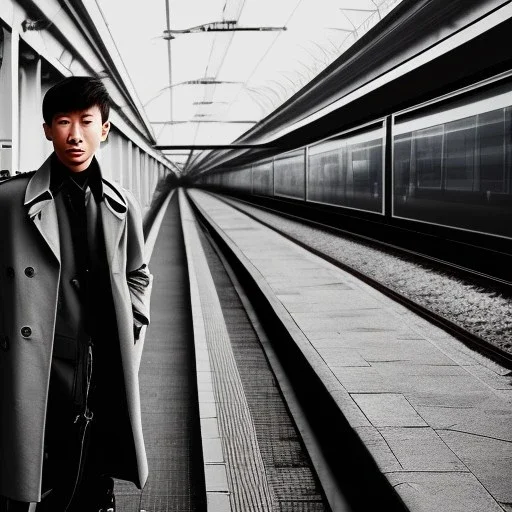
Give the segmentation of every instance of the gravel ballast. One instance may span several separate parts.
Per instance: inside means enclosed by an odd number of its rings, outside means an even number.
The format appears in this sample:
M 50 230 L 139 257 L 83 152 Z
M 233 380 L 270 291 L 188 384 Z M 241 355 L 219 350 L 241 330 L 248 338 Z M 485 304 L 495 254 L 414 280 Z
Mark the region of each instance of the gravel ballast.
M 420 305 L 449 320 L 503 350 L 512 353 L 512 298 L 504 296 L 492 288 L 487 288 L 463 278 L 451 275 L 411 256 L 389 252 L 373 246 L 369 243 L 356 241 L 294 220 L 288 219 L 250 205 L 223 196 L 223 199 L 234 206 L 317 251 L 337 261 L 362 273 Z

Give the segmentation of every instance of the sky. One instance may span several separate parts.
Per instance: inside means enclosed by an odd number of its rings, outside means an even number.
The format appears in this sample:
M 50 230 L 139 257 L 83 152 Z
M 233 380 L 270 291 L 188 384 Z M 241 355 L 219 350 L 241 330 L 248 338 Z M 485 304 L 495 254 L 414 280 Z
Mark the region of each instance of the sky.
M 242 31 L 175 34 L 175 38 L 169 42 L 163 37 L 166 29 L 166 0 L 124 0 L 122 12 L 116 0 L 95 0 L 101 10 L 133 84 L 151 122 L 159 144 L 226 144 L 234 140 L 275 109 L 321 71 L 381 18 L 402 0 L 168 0 L 171 30 L 183 30 L 214 22 L 237 21 L 237 26 L 247 28 L 264 27 L 274 29 L 269 31 Z M 218 82 L 205 85 L 190 82 L 206 79 Z M 186 153 L 177 159 L 186 160 Z M 169 73 L 169 45 L 171 74 Z

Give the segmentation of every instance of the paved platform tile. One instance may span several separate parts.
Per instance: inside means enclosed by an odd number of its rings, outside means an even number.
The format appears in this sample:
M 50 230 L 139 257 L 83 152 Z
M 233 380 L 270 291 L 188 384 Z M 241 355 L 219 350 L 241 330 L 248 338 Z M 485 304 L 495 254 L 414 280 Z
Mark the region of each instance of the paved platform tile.
M 315 347 L 322 358 L 326 361 L 335 361 L 331 368 L 342 367 L 369 367 L 370 365 L 360 354 L 357 350 L 351 348 L 337 347 L 317 347 L 315 343 Z
M 468 471 L 467 467 L 463 463 L 443 441 L 434 430 L 429 427 L 420 428 L 400 427 L 380 427 L 379 431 L 400 463 L 403 469 L 407 471 Z
M 512 412 L 507 404 L 504 404 L 502 400 L 497 398 L 486 400 L 474 407 L 470 406 L 442 407 L 444 406 L 415 406 L 418 412 L 435 430 L 444 429 L 448 429 L 483 436 L 500 439 L 510 442 L 512 442 Z
M 343 415 L 352 428 L 365 427 L 372 426 L 369 420 L 358 405 L 347 392 L 347 391 L 338 386 L 335 390 L 331 391 L 331 395 L 336 402 L 343 414 Z
M 379 394 L 361 394 L 353 393 L 351 396 L 372 424 L 377 427 L 394 426 L 402 426 L 419 427 L 426 426 L 426 424 L 409 403 L 401 394 L 387 394 L 383 393 Z
M 459 432 L 444 430 L 438 430 L 439 435 L 452 450 L 460 457 L 473 473 L 477 474 L 480 481 L 499 502 L 512 503 L 512 442 Z
M 374 426 L 362 426 L 354 428 L 357 433 L 374 458 L 379 468 L 383 473 L 400 471 L 403 469 L 398 460 L 381 434 Z
M 420 364 L 412 365 L 407 361 L 372 361 L 371 365 L 386 384 L 386 388 L 391 388 L 403 394 L 415 408 L 421 405 L 435 405 L 449 407 L 461 407 L 476 406 L 484 400 L 488 399 L 492 390 L 484 383 L 476 379 L 463 368 L 454 364 Z
M 369 365 L 365 367 L 361 365 L 358 367 L 349 367 L 331 366 L 331 370 L 342 385 L 350 393 L 399 393 L 401 388 L 383 379 L 376 369 Z
M 219 433 L 218 420 L 215 416 L 211 418 L 200 418 L 201 432 L 201 437 L 204 439 L 215 439 L 219 438 Z
M 309 332 L 331 330 L 346 332 L 359 329 L 364 329 L 371 325 L 373 329 L 385 331 L 395 330 L 395 327 L 383 310 L 376 309 L 358 310 L 350 311 L 340 310 L 336 315 L 328 314 L 322 315 L 315 312 L 295 313 L 291 315 L 296 322 L 305 331 Z M 286 301 L 284 303 L 285 309 L 287 306 Z
M 223 454 L 221 439 L 219 438 L 215 439 L 212 438 L 208 439 L 203 439 L 202 445 L 203 451 L 203 459 L 205 464 L 209 464 L 225 462 Z
M 231 507 L 228 493 L 211 492 L 207 492 L 207 503 L 208 509 L 217 512 L 231 512 Z
M 350 339 L 351 346 L 355 346 L 360 352 L 363 357 L 370 362 L 402 361 L 412 365 L 416 364 L 427 365 L 441 365 L 446 366 L 453 365 L 453 360 L 445 355 L 445 354 L 424 340 L 411 338 L 412 339 L 397 339 L 389 341 L 385 343 L 381 340 L 377 341 L 371 341 L 360 336 L 349 338 L 349 333 L 346 333 L 346 344 Z
M 205 464 L 205 476 L 206 492 L 228 492 L 228 486 L 227 479 L 226 468 L 225 464 Z
M 380 344 L 393 343 L 401 341 L 402 331 L 396 330 L 383 331 L 382 329 L 378 329 L 372 330 L 368 328 L 364 330 L 360 329 L 352 331 L 348 334 L 340 330 L 331 329 L 323 330 L 319 330 L 308 334 L 308 339 L 313 343 L 315 347 L 340 347 L 357 349 L 372 343 Z
M 388 479 L 397 490 L 408 507 L 416 512 L 504 512 L 501 508 L 472 474 L 447 472 L 442 473 L 426 472 L 398 472 L 387 474 Z
M 410 390 L 402 392 L 409 402 L 418 410 L 422 406 L 438 406 L 447 408 L 451 407 L 456 408 L 481 407 L 490 399 L 490 393 L 484 390 L 475 389 L 471 386 L 464 392 L 455 393 L 451 390 L 432 389 L 430 390 Z

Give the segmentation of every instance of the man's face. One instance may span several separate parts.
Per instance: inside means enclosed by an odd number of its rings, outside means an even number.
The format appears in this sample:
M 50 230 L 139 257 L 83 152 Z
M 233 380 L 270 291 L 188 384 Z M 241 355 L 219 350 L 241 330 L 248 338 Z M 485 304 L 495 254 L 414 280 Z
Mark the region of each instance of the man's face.
M 87 109 L 77 111 L 54 114 L 51 125 L 43 124 L 44 131 L 47 139 L 52 141 L 55 152 L 61 162 L 73 172 L 80 172 L 87 169 L 101 142 L 105 140 L 111 127 L 109 121 L 102 123 L 100 108 L 95 105 Z

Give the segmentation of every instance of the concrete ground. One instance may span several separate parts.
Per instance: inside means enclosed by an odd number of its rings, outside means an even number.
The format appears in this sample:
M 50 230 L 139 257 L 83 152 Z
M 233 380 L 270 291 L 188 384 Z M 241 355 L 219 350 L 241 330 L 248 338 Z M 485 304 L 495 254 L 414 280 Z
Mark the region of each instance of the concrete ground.
M 512 510 L 512 394 L 511 377 L 504 369 L 468 349 L 452 337 L 343 271 L 315 256 L 210 195 L 194 190 L 189 195 L 219 227 L 271 301 L 283 322 L 287 323 L 310 362 L 335 397 L 343 413 L 370 451 L 379 467 L 412 511 L 457 511 L 472 512 Z

